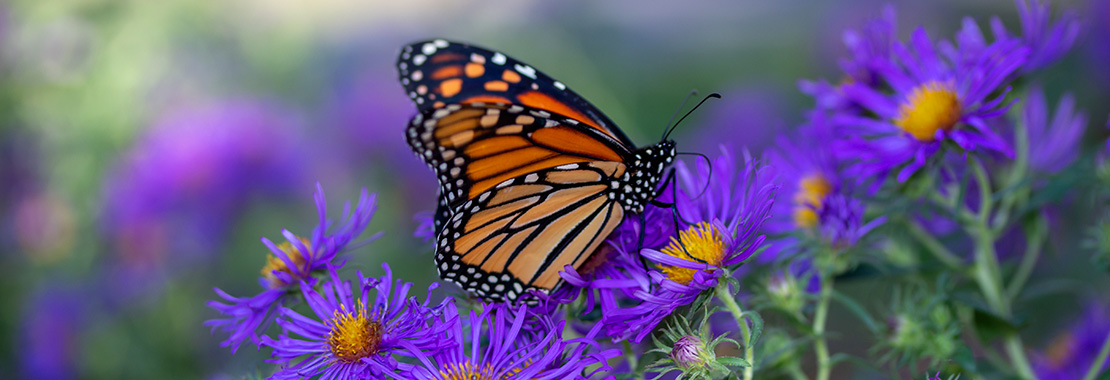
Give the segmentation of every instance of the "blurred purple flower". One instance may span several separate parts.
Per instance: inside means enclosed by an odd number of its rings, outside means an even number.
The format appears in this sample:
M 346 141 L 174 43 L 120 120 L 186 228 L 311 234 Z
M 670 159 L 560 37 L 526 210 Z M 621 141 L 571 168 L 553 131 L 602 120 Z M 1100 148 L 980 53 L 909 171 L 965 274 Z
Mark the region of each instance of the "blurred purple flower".
M 818 221 L 818 213 L 821 209 L 825 198 L 831 194 L 844 192 L 845 185 L 836 161 L 825 143 L 832 137 L 828 127 L 823 121 L 823 113 L 813 112 L 809 123 L 802 126 L 796 133 L 780 135 L 776 140 L 776 145 L 765 153 L 767 164 L 773 168 L 781 185 L 780 193 L 790 195 L 790 202 L 776 202 L 772 215 L 764 227 L 769 233 L 782 234 L 801 229 L 806 230 L 815 227 Z M 760 260 L 766 262 L 774 257 L 768 257 Z
M 1012 157 L 1013 151 L 1000 136 L 987 125 L 988 121 L 1003 115 L 1010 105 L 1004 101 L 1007 94 L 1006 80 L 1025 64 L 1029 50 L 1016 39 L 1003 37 L 988 45 L 974 20 L 966 19 L 956 37 L 957 46 L 942 40 L 936 47 L 923 29 L 919 28 L 912 34 L 909 45 L 895 42 L 891 61 L 875 61 L 875 68 L 882 82 L 882 86 L 869 86 L 862 83 L 848 83 L 841 88 L 845 96 L 864 108 L 865 113 L 838 112 L 829 119 L 836 126 L 841 139 L 834 150 L 840 159 L 853 161 L 852 174 L 858 178 L 877 178 L 879 184 L 891 171 L 898 170 L 897 179 L 902 183 L 923 167 L 930 158 L 941 150 L 942 142 L 949 141 L 965 151 L 982 151 L 995 152 Z
M 1104 69 L 1110 66 L 1110 23 L 1104 22 L 1088 22 L 1084 24 L 1084 44 L 1090 66 L 1086 72 L 1103 81 L 1102 86 L 1110 82 L 1110 71 Z M 1094 15 L 1091 20 L 1097 20 L 1102 15 L 1110 14 L 1110 0 L 1094 0 L 1087 3 L 1090 8 L 1083 13 Z
M 607 360 L 620 355 L 618 350 L 600 350 L 594 339 L 602 326 L 597 325 L 581 338 L 563 340 L 564 322 L 554 322 L 549 315 L 537 315 L 526 312 L 525 308 L 514 310 L 504 303 L 482 304 L 480 315 L 471 309 L 468 318 L 460 318 L 457 307 L 453 304 L 447 307 L 443 320 L 450 320 L 449 347 L 433 354 L 413 349 L 410 354 L 418 359 L 417 363 L 401 373 L 392 375 L 395 379 L 433 380 L 521 378 L 526 379 L 584 379 L 610 369 Z M 539 326 L 539 330 L 529 331 L 527 326 Z M 601 364 L 590 371 L 586 367 Z
M 880 16 L 864 24 L 859 31 L 851 29 L 846 30 L 843 34 L 843 41 L 848 50 L 849 57 L 839 59 L 839 65 L 843 72 L 847 74 L 849 80 L 871 86 L 879 85 L 881 78 L 874 65 L 878 62 L 890 60 L 893 45 L 896 41 L 897 31 L 897 20 L 895 11 L 892 5 L 887 4 L 882 7 Z
M 380 278 L 367 278 L 358 272 L 357 295 L 353 294 L 350 282 L 339 279 L 333 268 L 329 268 L 330 280 L 318 291 L 306 282 L 300 282 L 300 290 L 316 318 L 306 316 L 282 306 L 276 322 L 285 330 L 276 340 L 264 335 L 261 342 L 273 349 L 271 362 L 283 364 L 281 370 L 274 374 L 273 379 L 299 379 L 321 375 L 321 379 L 382 378 L 400 367 L 393 354 L 405 355 L 420 351 L 435 352 L 451 346 L 445 338 L 452 323 L 437 319 L 447 301 L 435 306 L 430 303 L 431 292 L 438 284 L 431 285 L 423 302 L 407 295 L 413 284 L 393 279 L 389 265 L 382 263 L 386 274 Z M 292 338 L 289 333 L 298 335 L 304 339 Z M 371 301 L 369 297 L 372 290 L 376 297 Z
M 376 195 L 370 195 L 363 189 L 358 203 L 352 214 L 349 201 L 345 204 L 342 218 L 335 224 L 326 217 L 326 204 L 322 188 L 318 184 L 315 199 L 319 219 L 310 239 L 299 237 L 287 230 L 281 231 L 286 241 L 277 245 L 266 238 L 260 239 L 272 252 L 258 281 L 264 290 L 253 297 L 234 297 L 215 287 L 214 291 L 228 303 L 208 301 L 209 306 L 228 318 L 205 321 L 205 325 L 228 332 L 230 336 L 220 345 L 232 347 L 232 353 L 248 338 L 256 344 L 260 343 L 258 333 L 265 328 L 273 311 L 286 302 L 303 281 L 314 285 L 316 280 L 313 275 L 325 272 L 330 267 L 342 267 L 347 259 L 337 257 L 338 253 L 346 248 L 363 233 L 376 209 Z M 358 246 L 374 240 L 381 235 L 376 234 L 353 245 Z
M 1021 21 L 1021 34 L 1019 38 L 1031 49 L 1028 61 L 1021 69 L 1021 73 L 1028 73 L 1040 70 L 1054 63 L 1065 55 L 1072 48 L 1080 30 L 1080 24 L 1077 14 L 1071 9 L 1065 10 L 1058 21 L 1052 24 L 1049 3 L 1038 0 L 1015 0 Z M 999 18 L 995 17 L 991 19 L 992 30 L 995 36 L 1000 39 L 1011 38 L 1009 33 Z
M 1033 360 L 1034 369 L 1038 377 L 1045 380 L 1066 380 L 1083 378 L 1087 371 L 1094 363 L 1104 343 L 1110 336 L 1110 310 L 1103 304 L 1093 302 L 1088 304 L 1081 318 L 1064 331 L 1058 334 L 1044 351 L 1034 355 Z M 1101 366 L 1104 371 L 1110 368 L 1110 359 Z
M 136 141 L 135 145 L 114 168 L 106 181 L 104 207 L 102 211 L 103 229 L 118 255 L 115 265 L 126 276 L 160 271 L 168 267 L 169 259 L 175 265 L 188 262 L 219 251 L 218 247 L 250 198 L 257 195 L 288 196 L 292 189 L 300 188 L 305 178 L 304 157 L 298 153 L 298 140 L 290 116 L 271 105 L 252 101 L 234 101 L 225 103 L 180 109 L 163 117 Z
M 775 131 L 785 127 L 787 123 L 784 117 L 790 114 L 784 95 L 771 86 L 751 86 L 749 87 L 737 87 L 721 92 L 722 96 L 721 100 L 713 104 L 707 104 L 706 108 L 710 110 L 704 122 L 698 124 L 706 127 L 696 130 L 692 137 L 682 139 L 684 146 L 688 146 L 691 151 L 699 152 L 714 151 L 722 144 L 731 147 L 743 147 L 757 155 L 773 142 Z
M 76 290 L 54 285 L 47 285 L 30 294 L 24 309 L 20 331 L 22 335 L 20 349 L 22 373 L 27 378 L 48 380 L 55 379 L 71 379 L 77 377 L 78 356 L 81 344 L 80 340 L 84 323 L 87 319 L 89 308 L 86 300 L 88 295 Z
M 765 237 L 757 234 L 769 215 L 777 186 L 771 182 L 768 171 L 760 168 L 750 157 L 746 157 L 742 168 L 737 168 L 734 159 L 729 150 L 722 148 L 722 155 L 714 160 L 711 174 L 708 164 L 699 164 L 695 172 L 682 163 L 676 165 L 678 180 L 683 186 L 677 191 L 676 209 L 683 219 L 693 224 L 684 223 L 677 239 L 671 237 L 671 243 L 661 250 L 645 249 L 640 252 L 643 257 L 656 263 L 657 267 L 649 270 L 652 288 L 636 290 L 630 295 L 637 305 L 604 314 L 603 321 L 610 336 L 639 342 L 653 331 L 659 322 L 679 307 L 692 303 L 700 294 L 717 286 L 719 280 L 762 247 Z
M 400 88 L 392 61 L 387 62 L 372 56 L 371 59 L 357 58 L 350 61 L 356 62 L 357 68 L 340 68 L 325 109 L 330 128 L 336 129 L 331 137 L 335 140 L 327 147 L 337 151 L 344 159 L 337 164 L 346 165 L 350 163 L 379 162 L 387 164 L 371 166 L 369 170 L 382 170 L 380 175 L 390 178 L 392 183 L 409 196 L 397 198 L 399 202 L 415 202 L 399 205 L 409 212 L 418 210 L 422 200 L 433 199 L 437 186 L 433 176 L 426 175 L 426 164 L 415 156 L 407 144 L 402 143 L 404 127 L 413 115 L 412 103 Z M 365 165 L 356 168 L 363 171 Z
M 1063 169 L 1075 160 L 1080 149 L 1079 142 L 1083 135 L 1087 121 L 1086 116 L 1075 111 L 1075 99 L 1069 93 L 1062 96 L 1051 119 L 1043 91 L 1039 87 L 1030 90 L 1028 98 L 1025 103 L 1020 122 L 1024 124 L 1028 134 L 1029 150 L 1029 161 L 1032 168 L 1046 174 L 1053 174 Z
M 877 62 L 890 61 L 892 47 L 897 35 L 897 19 L 893 6 L 887 4 L 882 7 L 881 15 L 866 22 L 860 30 L 846 29 L 842 35 L 842 41 L 847 49 L 848 57 L 838 58 L 839 65 L 845 75 L 837 85 L 824 80 L 799 80 L 798 85 L 800 91 L 815 98 L 818 110 L 841 110 L 848 111 L 857 109 L 859 106 L 852 103 L 852 99 L 847 98 L 841 90 L 844 84 L 856 82 L 868 86 L 875 86 L 880 84 L 879 74 L 876 70 Z

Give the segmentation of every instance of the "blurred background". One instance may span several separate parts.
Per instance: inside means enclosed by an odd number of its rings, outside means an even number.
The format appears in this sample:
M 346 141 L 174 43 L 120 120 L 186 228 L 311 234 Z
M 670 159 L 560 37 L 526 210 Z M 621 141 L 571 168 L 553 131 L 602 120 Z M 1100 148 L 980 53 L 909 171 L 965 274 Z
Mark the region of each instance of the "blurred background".
M 380 276 L 380 262 L 389 262 L 397 275 L 422 287 L 436 279 L 429 245 L 414 237 L 414 213 L 434 208 L 435 179 L 403 142 L 402 131 L 415 110 L 402 92 L 392 66 L 401 45 L 434 36 L 469 42 L 508 53 L 569 85 L 612 117 L 638 144 L 652 143 L 688 91 L 719 92 L 724 98 L 703 108 L 675 133 L 682 149 L 714 154 L 720 141 L 758 153 L 779 133 L 799 124 L 813 101 L 795 89 L 798 79 L 840 78 L 836 59 L 844 54 L 841 32 L 879 14 L 882 0 L 666 2 L 649 6 L 634 0 L 597 2 L 278 0 L 186 1 L 25 0 L 0 3 L 0 378 L 234 378 L 271 369 L 248 343 L 233 356 L 201 323 L 217 314 L 205 305 L 216 286 L 234 295 L 254 295 L 268 251 L 258 238 L 280 239 L 282 227 L 306 235 L 315 224 L 314 184 L 319 181 L 327 195 L 329 212 L 336 213 L 364 187 L 379 194 L 380 207 L 368 231 L 385 231 L 384 238 L 353 252 L 349 268 Z M 1076 50 L 1038 79 L 1046 86 L 1051 104 L 1067 89 L 1091 118 L 1086 148 L 1099 144 L 1110 107 L 1110 29 L 1108 0 L 1056 2 L 1053 8 L 1077 7 L 1087 23 Z M 996 14 L 1014 31 L 1019 26 L 1012 1 L 895 2 L 902 37 L 921 24 L 933 35 L 950 38 L 966 14 L 983 25 Z M 1040 273 L 1065 273 L 1079 281 L 1104 278 L 1080 255 L 1067 254 L 1080 245 L 1087 220 L 1070 221 L 1065 209 Z M 1067 297 L 1035 320 L 1062 324 L 1076 315 L 1083 296 Z M 867 339 L 838 339 L 832 347 L 866 355 Z M 1049 339 L 1034 334 L 1033 345 Z

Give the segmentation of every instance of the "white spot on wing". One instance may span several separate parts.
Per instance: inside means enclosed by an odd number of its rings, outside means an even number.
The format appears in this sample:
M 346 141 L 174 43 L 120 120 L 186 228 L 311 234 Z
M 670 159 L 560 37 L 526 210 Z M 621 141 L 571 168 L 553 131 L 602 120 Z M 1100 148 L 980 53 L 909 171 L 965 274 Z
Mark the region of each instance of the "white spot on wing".
M 418 66 L 425 62 L 425 61 L 427 57 L 424 55 L 416 55 L 412 60 L 414 65 Z
M 444 48 L 448 46 L 449 45 L 448 41 L 441 39 L 437 39 L 433 41 L 434 45 L 440 48 Z
M 532 79 L 536 79 L 536 70 L 530 66 L 518 64 L 517 63 L 514 67 L 519 73 L 528 77 Z
M 434 44 L 430 43 L 425 43 L 422 47 L 422 51 L 425 55 L 429 55 L 434 54 L 437 49 L 437 48 Z
M 566 88 L 566 86 L 562 83 L 558 81 L 554 81 L 553 83 L 555 87 L 559 89 L 560 90 L 565 90 Z
M 494 64 L 502 65 L 506 63 L 507 57 L 500 53 L 495 53 L 491 59 L 491 62 L 496 63 Z

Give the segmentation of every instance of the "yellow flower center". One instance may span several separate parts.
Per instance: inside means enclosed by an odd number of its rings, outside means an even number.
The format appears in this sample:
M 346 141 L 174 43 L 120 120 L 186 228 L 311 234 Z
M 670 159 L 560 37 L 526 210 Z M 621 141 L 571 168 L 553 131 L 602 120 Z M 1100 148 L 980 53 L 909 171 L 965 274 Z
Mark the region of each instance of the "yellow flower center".
M 283 272 L 293 274 L 293 270 L 286 265 L 286 262 L 271 253 L 268 257 L 266 265 L 262 268 L 261 273 L 266 279 L 271 289 L 281 288 L 289 285 L 275 275 L 275 272 Z M 306 270 L 307 261 L 297 248 L 287 241 L 276 245 L 289 259 L 295 266 L 298 270 Z M 306 248 L 310 248 L 311 244 L 307 239 L 301 238 L 301 241 Z M 311 256 L 311 250 L 308 255 Z
M 460 364 L 452 364 L 446 365 L 440 373 L 442 378 L 445 380 L 491 380 L 489 376 L 482 371 L 475 369 L 468 361 Z
M 495 372 L 492 366 L 487 364 L 484 370 L 477 368 L 468 361 L 461 363 L 445 365 L 440 373 L 443 380 L 493 380 L 492 374 Z M 530 359 L 525 361 L 522 368 L 513 368 L 510 373 L 502 375 L 499 379 L 511 379 L 533 363 Z
M 328 336 L 328 345 L 336 360 L 345 363 L 351 363 L 377 353 L 381 342 L 382 325 L 367 316 L 366 309 L 360 299 L 357 304 L 357 314 L 347 310 L 343 305 L 336 311 L 332 321 L 332 329 Z
M 711 272 L 724 261 L 726 252 L 726 245 L 721 238 L 720 234 L 708 223 L 702 222 L 684 231 L 680 231 L 678 240 L 672 237 L 669 245 L 660 251 L 665 254 L 684 259 L 706 264 L 706 270 Z M 684 285 L 689 285 L 698 269 L 694 269 L 665 265 L 658 266 L 669 279 Z
M 914 136 L 917 140 L 929 142 L 933 141 L 937 130 L 949 131 L 954 127 L 961 117 L 961 109 L 958 97 L 951 84 L 933 81 L 924 84 L 914 89 L 907 102 L 901 105 L 898 116 L 894 121 L 902 130 Z
M 1047 348 L 1045 352 L 1049 363 L 1055 368 L 1063 368 L 1069 363 L 1069 359 L 1073 357 L 1072 347 L 1075 340 L 1071 333 L 1065 333 L 1056 337 Z
M 798 188 L 794 195 L 794 204 L 793 219 L 797 227 L 802 228 L 810 228 L 816 226 L 818 221 L 818 216 L 817 212 L 822 206 L 823 200 L 832 192 L 832 185 L 824 176 L 819 173 L 815 173 L 804 177 L 799 181 Z

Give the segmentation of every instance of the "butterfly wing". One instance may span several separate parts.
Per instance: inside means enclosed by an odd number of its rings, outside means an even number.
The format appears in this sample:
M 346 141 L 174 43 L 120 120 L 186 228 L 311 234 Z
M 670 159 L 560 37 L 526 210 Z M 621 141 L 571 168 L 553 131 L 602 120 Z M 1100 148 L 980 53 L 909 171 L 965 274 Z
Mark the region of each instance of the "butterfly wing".
M 573 123 L 573 119 L 525 106 L 476 102 L 465 105 L 453 104 L 416 115 L 407 129 L 409 145 L 435 170 L 440 183 L 440 203 L 436 218 L 437 237 L 436 260 L 441 276 L 484 298 L 514 300 L 527 289 L 553 289 L 561 279 L 558 274 L 567 264 L 578 268 L 623 219 L 624 212 L 612 193 L 617 179 L 627 178 L 625 161 L 630 153 L 623 144 L 597 129 Z
M 440 209 L 437 213 L 437 231 L 450 209 L 506 181 L 540 170 L 567 164 L 594 161 L 623 162 L 631 153 L 625 146 L 610 136 L 590 127 L 585 127 L 571 119 L 542 110 L 516 105 L 472 103 L 465 105 L 453 104 L 419 114 L 412 120 L 407 130 L 408 141 L 411 147 L 436 173 L 440 183 Z
M 622 175 L 625 169 L 624 164 L 607 161 L 591 161 L 563 165 L 538 171 L 509 180 L 454 208 L 449 219 L 437 236 L 436 263 L 440 276 L 485 299 L 513 302 L 529 289 L 551 290 L 562 281 L 559 273 L 568 265 L 578 269 L 623 220 L 624 210 L 612 197 L 606 179 Z
M 489 103 L 505 103 L 516 104 L 559 114 L 603 133 L 627 147 L 635 146 L 628 138 L 612 121 L 596 108 L 562 83 L 553 79 L 532 67 L 501 53 L 470 45 L 438 39 L 414 43 L 402 48 L 397 64 L 401 81 L 407 93 L 422 113 L 452 104 Z

